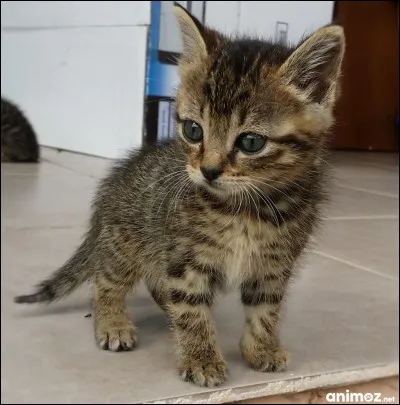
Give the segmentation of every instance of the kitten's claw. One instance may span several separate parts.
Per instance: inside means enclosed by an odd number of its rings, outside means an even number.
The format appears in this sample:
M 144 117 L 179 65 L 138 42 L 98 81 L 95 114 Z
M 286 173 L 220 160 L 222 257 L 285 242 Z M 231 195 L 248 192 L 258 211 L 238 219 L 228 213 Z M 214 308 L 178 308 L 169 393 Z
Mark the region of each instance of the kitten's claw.
M 259 347 L 256 351 L 253 347 L 251 350 L 242 347 L 242 354 L 247 363 L 254 369 L 263 372 L 280 372 L 285 370 L 289 359 L 289 355 L 287 351 L 281 347 L 267 347 L 260 349 Z
M 126 322 L 122 323 L 121 322 L 109 323 L 99 321 L 96 325 L 95 330 L 96 339 L 98 344 L 101 349 L 105 350 L 109 350 L 114 352 L 123 351 L 130 351 L 134 349 L 137 343 L 137 337 L 136 332 L 133 326 L 130 322 Z
M 183 360 L 179 366 L 179 373 L 183 381 L 190 382 L 202 387 L 215 387 L 220 385 L 227 380 L 227 371 L 225 363 L 222 359 L 217 359 L 209 361 L 189 360 Z

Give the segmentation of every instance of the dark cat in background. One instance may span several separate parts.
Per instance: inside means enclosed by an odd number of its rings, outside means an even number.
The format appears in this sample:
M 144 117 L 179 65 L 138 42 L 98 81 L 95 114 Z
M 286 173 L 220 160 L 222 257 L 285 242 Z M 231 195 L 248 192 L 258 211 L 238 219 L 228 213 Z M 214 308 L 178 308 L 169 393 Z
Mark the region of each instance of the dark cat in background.
M 19 107 L 11 102 L 1 97 L 1 162 L 38 162 L 39 158 L 39 146 L 35 132 L 32 126 Z

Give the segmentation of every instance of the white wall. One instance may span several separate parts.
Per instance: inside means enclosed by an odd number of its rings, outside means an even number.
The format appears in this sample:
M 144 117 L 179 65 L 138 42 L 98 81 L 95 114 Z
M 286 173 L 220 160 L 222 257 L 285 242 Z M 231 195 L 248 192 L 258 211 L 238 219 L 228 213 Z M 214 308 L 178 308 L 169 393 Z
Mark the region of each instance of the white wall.
M 230 34 L 240 30 L 239 22 L 240 16 L 241 1 L 207 1 L 206 5 L 205 22 L 207 25 L 228 34 Z
M 277 21 L 288 23 L 288 38 L 289 42 L 298 42 L 305 33 L 309 34 L 316 29 L 332 22 L 333 7 L 334 1 L 243 1 L 241 5 L 241 13 L 240 28 L 241 32 L 255 33 L 267 37 L 274 36 Z
M 332 18 L 334 1 L 228 1 L 208 1 L 206 11 L 206 22 L 211 26 L 230 34 L 236 31 L 243 33 L 252 34 L 267 37 L 274 37 L 276 24 L 277 21 L 289 23 L 288 36 L 289 42 L 298 42 L 305 33 L 310 33 L 314 30 L 331 22 Z
M 1 1 L 1 28 L 18 27 L 71 27 L 94 26 L 148 25 L 150 21 L 150 1 L 31 1 Z
M 90 154 L 113 158 L 121 156 L 126 149 L 142 145 L 143 108 L 145 75 L 145 63 L 148 25 L 150 21 L 150 2 L 117 2 L 43 2 L 39 1 L 25 2 L 1 1 L 1 94 L 20 104 L 35 127 L 41 144 Z

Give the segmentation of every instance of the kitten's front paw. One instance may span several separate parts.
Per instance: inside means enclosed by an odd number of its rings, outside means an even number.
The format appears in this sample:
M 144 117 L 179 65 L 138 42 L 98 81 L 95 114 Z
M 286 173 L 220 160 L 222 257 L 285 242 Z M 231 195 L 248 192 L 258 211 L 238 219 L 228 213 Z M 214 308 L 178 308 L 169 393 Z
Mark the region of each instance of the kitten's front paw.
M 278 346 L 263 346 L 255 345 L 247 346 L 242 343 L 241 348 L 243 357 L 250 366 L 256 370 L 264 372 L 277 372 L 284 371 L 289 360 L 289 355 L 287 351 L 283 348 Z
M 186 358 L 180 361 L 178 366 L 179 374 L 184 381 L 191 382 L 198 386 L 207 387 L 215 387 L 220 385 L 227 380 L 227 372 L 226 365 L 222 358 L 202 360 L 193 360 Z
M 133 350 L 137 342 L 137 337 L 136 332 L 131 322 L 126 317 L 121 317 L 109 322 L 108 320 L 100 319 L 97 320 L 95 326 L 95 335 L 97 343 L 101 349 L 117 352 L 118 351 L 128 351 Z

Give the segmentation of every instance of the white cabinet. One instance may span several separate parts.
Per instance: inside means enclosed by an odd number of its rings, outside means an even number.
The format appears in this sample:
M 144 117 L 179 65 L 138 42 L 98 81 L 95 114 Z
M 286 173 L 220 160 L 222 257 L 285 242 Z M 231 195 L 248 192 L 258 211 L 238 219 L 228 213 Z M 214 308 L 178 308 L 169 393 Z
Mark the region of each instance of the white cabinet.
M 134 2 L 110 1 L 84 2 L 42 1 L 1 1 L 1 94 L 20 104 L 37 131 L 40 144 L 53 147 L 112 158 L 123 156 L 128 148 L 142 146 L 143 115 L 148 25 L 150 21 L 150 1 Z
M 56 27 L 109 26 L 136 25 L 150 24 L 150 1 L 1 1 L 1 24 L 2 28 L 9 27 L 22 27 L 26 28 L 33 27 Z

